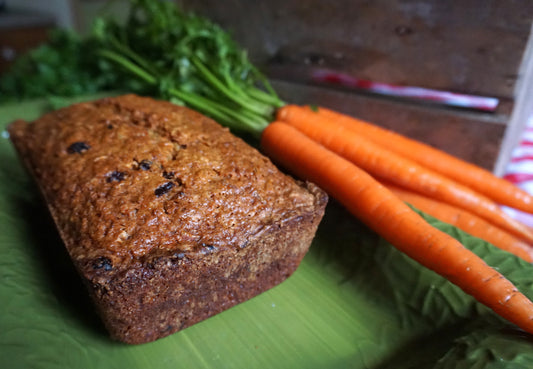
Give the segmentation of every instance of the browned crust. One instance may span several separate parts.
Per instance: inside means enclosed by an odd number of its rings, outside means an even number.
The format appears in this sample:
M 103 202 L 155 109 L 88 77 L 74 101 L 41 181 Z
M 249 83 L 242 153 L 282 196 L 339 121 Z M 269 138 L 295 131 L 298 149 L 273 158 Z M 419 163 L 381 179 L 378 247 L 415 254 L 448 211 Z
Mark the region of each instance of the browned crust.
M 119 340 L 130 343 L 140 343 L 154 340 L 190 326 L 251 298 L 281 283 L 295 271 L 306 253 L 321 217 L 319 213 L 309 213 L 287 220 L 283 225 L 273 224 L 259 236 L 254 238 L 244 249 L 228 249 L 224 252 L 201 256 L 197 254 L 190 257 L 178 255 L 154 257 L 140 263 L 126 272 L 109 280 L 96 278 L 90 286 L 90 290 L 102 313 L 106 325 L 112 336 Z
M 166 336 L 238 304 L 276 285 L 292 274 L 307 251 L 324 211 L 328 196 L 314 185 L 298 183 L 280 172 L 263 156 L 211 120 L 185 108 L 132 95 L 76 105 L 45 116 L 34 123 L 15 122 L 7 129 L 19 155 L 36 180 L 67 249 L 87 286 L 101 316 L 112 337 L 128 343 L 144 343 Z M 180 190 L 166 197 L 154 195 L 154 188 L 162 183 L 161 174 L 162 169 L 173 171 L 174 191 L 179 181 Z M 86 155 L 70 154 L 65 149 L 80 137 L 89 142 L 91 148 Z M 129 149 L 132 155 L 149 156 L 156 169 L 141 171 L 135 167 L 141 159 L 121 154 Z M 125 173 L 118 181 L 109 180 L 109 173 Z M 112 117 L 115 132 L 108 134 L 105 127 Z M 124 232 L 129 232 L 129 238 L 116 240 Z M 102 231 L 104 222 L 115 226 Z M 174 151 L 176 144 L 189 150 Z M 67 181 L 64 173 L 73 173 Z M 210 165 L 217 167 L 214 175 Z M 190 165 L 190 161 L 204 164 Z

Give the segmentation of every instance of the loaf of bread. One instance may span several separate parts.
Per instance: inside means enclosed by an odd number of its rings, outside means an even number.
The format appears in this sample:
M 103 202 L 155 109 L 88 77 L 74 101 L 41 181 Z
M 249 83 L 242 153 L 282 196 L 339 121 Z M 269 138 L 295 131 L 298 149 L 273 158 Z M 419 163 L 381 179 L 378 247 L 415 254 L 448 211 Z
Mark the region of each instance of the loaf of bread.
M 68 252 L 83 280 L 105 325 L 114 339 L 134 344 L 152 341 L 178 331 L 253 297 L 285 280 L 297 267 L 307 251 L 324 212 L 328 196 L 313 184 L 298 182 L 278 170 L 266 157 L 210 119 L 192 110 L 169 103 L 132 95 L 126 95 L 75 105 L 49 113 L 34 122 L 15 121 L 7 130 L 20 157 L 36 181 Z

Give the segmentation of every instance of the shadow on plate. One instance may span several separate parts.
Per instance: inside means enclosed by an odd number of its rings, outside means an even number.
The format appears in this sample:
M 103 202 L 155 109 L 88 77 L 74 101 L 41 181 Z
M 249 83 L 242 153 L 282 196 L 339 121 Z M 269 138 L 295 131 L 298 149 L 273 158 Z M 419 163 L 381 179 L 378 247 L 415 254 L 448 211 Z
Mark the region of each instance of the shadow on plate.
M 16 225 L 21 227 L 24 235 L 22 246 L 28 254 L 26 260 L 32 261 L 31 267 L 38 269 L 36 274 L 43 278 L 42 285 L 47 287 L 58 303 L 53 305 L 61 308 L 61 313 L 69 314 L 72 319 L 82 324 L 91 333 L 108 337 L 105 329 L 93 306 L 87 291 L 66 250 L 46 206 L 40 197 L 38 190 L 17 160 L 12 157 L 10 152 L 2 150 L 0 154 L 0 177 L 3 193 L 8 203 L 6 212 L 9 217 L 17 220 Z

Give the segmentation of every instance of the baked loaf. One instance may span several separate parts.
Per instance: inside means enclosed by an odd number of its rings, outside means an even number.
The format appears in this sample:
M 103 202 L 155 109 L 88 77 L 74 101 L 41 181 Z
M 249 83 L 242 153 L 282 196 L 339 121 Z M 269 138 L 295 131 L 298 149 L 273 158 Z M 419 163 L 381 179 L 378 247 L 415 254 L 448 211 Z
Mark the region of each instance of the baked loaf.
M 308 249 L 323 214 L 327 199 L 325 193 L 312 184 L 298 182 L 278 170 L 266 157 L 210 119 L 192 110 L 169 103 L 131 95 L 72 105 L 45 115 L 34 122 L 15 121 L 7 130 L 20 157 L 36 180 L 70 256 L 87 286 L 102 319 L 114 339 L 134 344 L 152 341 L 180 330 L 251 298 L 285 280 L 297 267 Z

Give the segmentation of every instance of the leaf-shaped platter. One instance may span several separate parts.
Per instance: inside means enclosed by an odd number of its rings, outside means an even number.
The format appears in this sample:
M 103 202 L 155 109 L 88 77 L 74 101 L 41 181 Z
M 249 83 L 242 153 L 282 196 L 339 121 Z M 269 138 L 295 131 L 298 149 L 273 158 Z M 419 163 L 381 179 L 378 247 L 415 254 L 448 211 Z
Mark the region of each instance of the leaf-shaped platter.
M 405 257 L 358 222 L 333 201 L 328 206 L 325 217 L 308 254 L 295 274 L 282 284 L 251 300 L 176 334 L 149 344 L 130 346 L 109 340 L 69 259 L 33 184 L 18 160 L 5 131 L 5 126 L 15 118 L 34 119 L 48 107 L 48 101 L 34 101 L 0 107 L 0 274 L 0 368 L 144 368 L 396 368 L 533 368 L 533 342 L 530 337 L 502 321 L 451 284 Z M 429 219 L 433 223 L 454 235 L 504 272 L 528 294 L 533 296 L 533 267 L 451 227 Z

